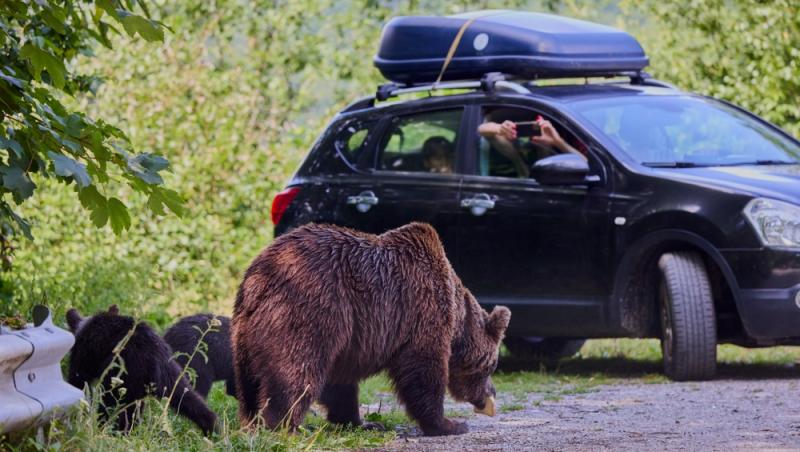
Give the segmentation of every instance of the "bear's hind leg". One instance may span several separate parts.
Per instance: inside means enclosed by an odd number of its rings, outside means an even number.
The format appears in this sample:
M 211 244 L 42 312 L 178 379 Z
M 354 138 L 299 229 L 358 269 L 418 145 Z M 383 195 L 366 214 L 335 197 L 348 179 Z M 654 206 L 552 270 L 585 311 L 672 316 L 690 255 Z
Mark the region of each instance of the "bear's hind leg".
M 202 397 L 192 389 L 187 379 L 183 376 L 178 383 L 172 396 L 169 401 L 171 407 L 180 414 L 194 422 L 203 432 L 207 436 L 213 433 L 216 427 L 216 415 L 209 408 Z M 175 382 L 180 375 L 180 371 L 176 363 L 171 362 L 168 370 L 170 382 L 167 391 L 170 391 Z M 170 396 L 169 392 L 165 392 L 164 396 Z
M 233 377 L 229 377 L 229 378 L 225 380 L 226 393 L 231 396 L 236 397 L 237 397 L 236 387 L 235 385 L 235 381 Z
M 260 409 L 259 399 L 261 380 L 252 375 L 253 369 L 250 367 L 255 365 L 241 347 L 234 352 L 236 358 L 234 372 L 235 384 L 228 384 L 228 391 L 232 388 L 234 392 L 230 394 L 238 398 L 239 404 L 238 410 L 240 422 L 243 427 L 251 427 L 256 418 Z
M 327 418 L 330 423 L 344 425 L 351 425 L 355 427 L 362 425 L 359 411 L 358 396 L 358 384 L 327 384 L 323 390 L 319 400 L 327 409 Z
M 465 423 L 458 423 L 444 417 L 444 400 L 447 377 L 447 364 L 443 357 L 446 353 L 438 353 L 434 350 L 423 351 L 405 350 L 389 369 L 389 375 L 393 379 L 398 397 L 404 404 L 409 415 L 418 422 L 421 429 L 426 436 L 436 436 L 453 435 L 467 433 L 468 429 Z
M 285 427 L 290 431 L 295 431 L 301 424 L 313 400 L 318 400 L 322 385 L 313 378 L 291 378 L 276 372 L 261 380 L 259 400 L 265 401 L 261 414 L 264 422 L 269 428 L 274 430 Z

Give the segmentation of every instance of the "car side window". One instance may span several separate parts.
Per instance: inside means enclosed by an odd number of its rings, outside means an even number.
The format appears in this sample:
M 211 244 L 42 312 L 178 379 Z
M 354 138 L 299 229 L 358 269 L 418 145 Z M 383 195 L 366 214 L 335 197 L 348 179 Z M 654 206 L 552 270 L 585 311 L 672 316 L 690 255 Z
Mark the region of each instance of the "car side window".
M 428 172 L 428 173 L 449 174 L 455 173 L 456 147 L 463 109 L 452 109 L 430 112 L 426 112 L 410 115 L 398 116 L 393 118 L 379 149 L 378 169 L 388 171 Z
M 478 130 L 480 137 L 478 167 L 479 174 L 485 176 L 520 178 L 530 178 L 530 169 L 535 162 L 541 159 L 567 152 L 573 152 L 586 156 L 586 146 L 571 133 L 547 117 L 529 109 L 501 107 L 485 107 L 483 111 L 483 120 Z M 536 121 L 540 118 L 548 125 L 543 129 L 541 124 Z M 551 125 L 552 129 L 546 130 Z
M 336 150 L 340 158 L 344 159 L 346 164 L 349 166 L 355 167 L 365 148 L 370 136 L 374 130 L 377 123 L 376 119 L 368 121 L 358 121 L 350 122 L 340 129 L 336 137 L 335 142 Z

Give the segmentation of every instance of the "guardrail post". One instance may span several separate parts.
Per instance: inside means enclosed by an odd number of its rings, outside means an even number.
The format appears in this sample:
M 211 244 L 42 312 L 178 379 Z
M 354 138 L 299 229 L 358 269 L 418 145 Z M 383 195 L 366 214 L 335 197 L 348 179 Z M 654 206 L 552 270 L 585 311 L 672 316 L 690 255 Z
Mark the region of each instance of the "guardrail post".
M 43 306 L 36 306 L 33 313 L 34 324 L 18 331 L 0 326 L 0 432 L 7 432 L 46 422 L 82 400 L 83 392 L 63 381 L 60 364 L 61 360 L 74 344 L 73 334 L 54 325 L 49 310 Z

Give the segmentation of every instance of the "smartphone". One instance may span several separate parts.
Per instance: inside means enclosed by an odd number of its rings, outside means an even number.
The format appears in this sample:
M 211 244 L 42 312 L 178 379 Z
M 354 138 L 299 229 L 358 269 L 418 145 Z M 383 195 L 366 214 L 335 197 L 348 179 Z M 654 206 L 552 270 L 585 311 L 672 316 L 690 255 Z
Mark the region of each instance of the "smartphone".
M 533 121 L 526 121 L 524 122 L 515 122 L 516 127 L 517 137 L 521 138 L 541 135 L 541 127 L 537 122 Z

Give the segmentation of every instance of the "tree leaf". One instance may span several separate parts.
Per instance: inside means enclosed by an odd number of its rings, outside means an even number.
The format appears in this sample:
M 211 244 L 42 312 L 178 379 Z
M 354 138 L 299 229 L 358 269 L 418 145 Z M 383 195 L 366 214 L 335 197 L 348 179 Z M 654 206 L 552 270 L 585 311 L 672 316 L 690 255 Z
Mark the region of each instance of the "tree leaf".
M 100 194 L 95 185 L 90 185 L 87 187 L 79 190 L 79 199 L 83 207 L 90 210 L 99 205 L 105 206 L 107 202 L 106 198 L 101 194 Z
M 123 230 L 130 228 L 131 224 L 131 219 L 127 207 L 118 199 L 113 197 L 108 200 L 107 206 L 108 208 L 108 214 L 112 229 L 118 236 Z
M 87 209 L 91 211 L 90 218 L 93 223 L 96 227 L 103 227 L 108 221 L 109 216 L 108 201 L 102 194 L 100 194 L 95 185 L 89 185 L 88 187 L 84 188 L 79 191 L 79 199 L 82 205 Z
M 66 70 L 63 61 L 57 58 L 48 52 L 38 47 L 29 41 L 20 49 L 19 54 L 20 58 L 28 60 L 33 68 L 36 79 L 41 81 L 41 74 L 42 70 L 47 70 L 53 85 L 60 89 L 64 87 Z
M 128 169 L 140 179 L 148 184 L 155 185 L 163 184 L 163 180 L 158 172 L 169 167 L 169 162 L 161 156 L 153 154 L 145 153 L 140 154 L 128 159 Z
M 65 132 L 69 135 L 76 138 L 81 138 L 81 132 L 84 128 L 84 124 L 82 118 L 77 114 L 73 113 L 68 116 L 66 121 L 65 128 Z
M 47 9 L 43 9 L 41 13 L 41 17 L 45 23 L 57 32 L 61 34 L 66 34 L 66 29 L 64 23 L 64 19 L 56 17 L 53 11 Z
M 162 27 L 156 22 L 141 16 L 122 10 L 117 10 L 117 14 L 121 18 L 121 22 L 127 33 L 132 37 L 137 33 L 146 40 L 151 42 L 162 41 L 164 40 L 164 32 Z
M 32 195 L 36 186 L 25 173 L 22 168 L 14 166 L 13 167 L 5 166 L 0 167 L 0 173 L 2 176 L 3 187 L 4 187 L 12 192 L 15 202 L 19 204 Z
M 117 17 L 117 11 L 112 0 L 96 0 L 95 2 L 96 6 L 104 11 L 113 17 Z
M 103 203 L 105 204 L 100 205 L 96 205 L 91 211 L 90 218 L 92 222 L 95 226 L 99 228 L 105 226 L 108 221 L 109 215 L 107 204 Z
M 149 209 L 157 215 L 162 216 L 166 214 L 164 209 L 164 205 L 158 192 L 154 192 L 149 196 L 147 204 Z
M 168 189 L 160 189 L 161 195 L 161 200 L 169 209 L 171 211 L 180 217 L 185 213 L 184 206 L 184 201 L 180 195 L 176 191 Z
M 92 183 L 91 179 L 86 169 L 85 165 L 67 156 L 48 151 L 48 156 L 53 162 L 56 174 L 63 177 L 72 177 L 76 182 L 80 188 L 84 188 L 88 186 Z
M 0 137 L 0 148 L 5 149 L 11 150 L 15 153 L 17 157 L 21 159 L 23 157 L 24 153 L 23 149 L 19 142 L 13 139 Z

